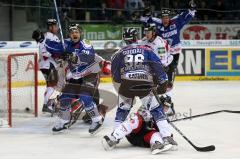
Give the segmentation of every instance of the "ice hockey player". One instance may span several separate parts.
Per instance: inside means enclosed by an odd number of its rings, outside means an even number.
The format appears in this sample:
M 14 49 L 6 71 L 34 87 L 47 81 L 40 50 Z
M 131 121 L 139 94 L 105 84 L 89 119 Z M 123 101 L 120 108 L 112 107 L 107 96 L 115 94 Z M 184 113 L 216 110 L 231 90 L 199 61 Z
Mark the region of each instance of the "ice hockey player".
M 32 38 L 36 40 L 37 44 L 38 42 L 40 47 L 39 52 L 39 67 L 45 78 L 47 87 L 46 88 L 44 95 L 44 102 L 42 110 L 42 112 L 48 112 L 52 113 L 52 108 L 47 106 L 50 96 L 55 92 L 54 88 L 56 85 L 58 81 L 58 74 L 56 68 L 57 70 L 58 65 L 56 61 L 60 56 L 63 50 L 63 48 L 53 48 L 56 46 L 51 46 L 52 42 L 60 43 L 60 41 L 57 35 L 58 33 L 58 25 L 56 19 L 47 19 L 47 31 L 44 35 L 40 30 L 35 30 L 32 35 Z
M 99 61 L 95 61 L 95 53 L 93 47 L 89 41 L 80 38 L 80 30 L 79 25 L 70 25 L 69 29 L 70 37 L 72 37 L 68 40 L 65 40 L 66 55 L 66 59 L 69 63 L 68 70 L 66 76 L 67 82 L 65 86 L 62 91 L 62 94 L 59 99 L 60 101 L 60 112 L 56 123 L 52 130 L 54 132 L 60 132 L 68 128 L 69 123 L 70 119 L 70 114 L 71 104 L 73 99 L 78 99 L 83 106 L 85 110 L 92 119 L 92 123 L 89 129 L 89 134 L 94 134 L 98 132 L 103 123 L 103 117 L 99 113 L 96 103 L 94 101 L 93 97 L 98 85 L 99 80 L 98 73 L 100 68 L 99 65 Z
M 140 43 L 138 44 L 150 46 L 153 49 L 154 53 L 158 55 L 164 67 L 165 71 L 167 71 L 169 66 L 173 60 L 173 56 L 169 53 L 169 46 L 166 40 L 157 35 L 157 31 L 156 24 L 154 23 L 147 23 L 144 27 L 144 29 L 145 37 L 137 42 Z M 174 110 L 172 102 L 171 97 L 166 94 L 162 94 L 160 97 L 162 101 L 164 101 L 163 103 L 166 107 L 166 113 L 168 116 L 173 115 L 175 114 L 175 110 Z M 157 92 L 160 94 L 163 92 Z M 166 102 L 167 101 L 169 102 Z
M 166 137 L 162 138 L 162 136 L 159 131 L 158 128 L 155 123 L 151 116 L 150 112 L 143 107 L 140 107 L 137 112 L 138 113 L 132 113 L 128 119 L 122 123 L 117 127 L 115 129 L 109 136 L 105 136 L 102 140 L 102 144 L 105 150 L 110 150 L 114 148 L 119 143 L 122 138 L 126 137 L 127 139 L 132 145 L 142 147 L 149 147 L 151 148 L 151 152 L 152 154 L 156 154 L 169 150 L 176 150 L 177 148 L 177 143 L 170 137 Z
M 155 97 L 152 92 L 152 88 L 155 83 L 159 88 L 163 89 L 163 92 L 166 91 L 167 77 L 160 60 L 158 56 L 153 52 L 151 48 L 145 45 L 141 45 L 137 44 L 137 33 L 136 29 L 130 28 L 125 30 L 123 34 L 123 39 L 127 45 L 118 51 L 113 56 L 112 61 L 112 65 L 111 69 L 113 81 L 120 84 L 118 92 L 118 106 L 117 111 L 115 117 L 115 127 L 118 127 L 121 123 L 125 121 L 127 117 L 132 106 L 134 97 L 139 96 L 143 104 L 150 112 L 156 124 L 163 136 L 161 137 L 171 137 L 171 133 L 170 126 L 166 119 L 166 116 L 163 110 L 163 106 L 158 103 Z
M 179 55 L 181 52 L 180 32 L 184 25 L 188 23 L 195 15 L 196 9 L 195 11 L 196 5 L 196 3 L 192 0 L 189 3 L 189 9 L 176 16 L 172 18 L 170 18 L 170 14 L 171 14 L 170 10 L 166 9 L 162 9 L 161 14 L 162 18 L 160 19 L 153 17 L 151 17 L 151 9 L 150 11 L 148 7 L 144 12 L 144 15 L 139 20 L 145 23 L 155 23 L 157 27 L 157 31 L 159 36 L 166 40 L 170 46 L 169 50 L 170 52 L 173 56 L 173 60 L 171 64 L 169 66 L 167 71 L 168 77 L 169 82 L 168 89 L 172 89 L 178 63 L 179 59 Z M 167 94 L 171 96 L 171 91 L 170 90 Z

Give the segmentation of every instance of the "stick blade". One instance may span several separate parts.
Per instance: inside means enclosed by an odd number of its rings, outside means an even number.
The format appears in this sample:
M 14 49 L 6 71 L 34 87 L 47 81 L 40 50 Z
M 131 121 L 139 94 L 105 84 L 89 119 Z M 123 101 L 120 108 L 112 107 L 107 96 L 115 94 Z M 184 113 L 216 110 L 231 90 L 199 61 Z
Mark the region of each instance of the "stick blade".
M 195 147 L 196 150 L 200 152 L 204 152 L 213 151 L 215 150 L 215 146 L 213 145 L 209 145 L 211 146 L 201 147 Z

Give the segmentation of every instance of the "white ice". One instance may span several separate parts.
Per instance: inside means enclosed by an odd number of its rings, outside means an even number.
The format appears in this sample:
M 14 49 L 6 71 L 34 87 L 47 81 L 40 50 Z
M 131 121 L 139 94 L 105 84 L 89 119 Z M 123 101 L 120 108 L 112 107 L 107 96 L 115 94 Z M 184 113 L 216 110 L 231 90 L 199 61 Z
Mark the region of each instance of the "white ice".
M 175 139 L 179 145 L 178 151 L 171 151 L 161 154 L 153 156 L 148 148 L 133 147 L 125 139 L 120 142 L 116 149 L 107 152 L 102 148 L 101 141 L 103 135 L 111 133 L 113 126 L 114 115 L 116 110 L 114 109 L 107 114 L 103 130 L 93 137 L 88 134 L 88 125 L 79 122 L 65 133 L 57 135 L 53 135 L 51 131 L 55 118 L 51 118 L 40 113 L 39 118 L 13 118 L 14 128 L 0 128 L 0 159 L 127 159 L 178 159 L 201 159 L 205 158 L 212 159 L 240 159 L 240 114 L 221 113 L 213 115 L 197 118 L 190 120 L 178 122 L 175 123 L 180 130 L 198 146 L 204 146 L 214 144 L 217 149 L 213 152 L 198 152 L 193 149 L 177 132 L 173 130 Z M 212 111 L 225 109 L 234 110 L 240 110 L 240 82 L 226 81 L 217 82 L 214 81 L 210 82 L 175 82 L 174 97 L 175 108 L 179 118 L 181 114 L 190 115 L 190 108 L 193 115 Z M 43 99 L 43 86 L 40 90 L 39 101 L 40 111 Z M 106 89 L 112 89 L 111 84 L 101 84 L 101 88 Z M 138 101 L 134 107 L 135 111 L 140 104 Z

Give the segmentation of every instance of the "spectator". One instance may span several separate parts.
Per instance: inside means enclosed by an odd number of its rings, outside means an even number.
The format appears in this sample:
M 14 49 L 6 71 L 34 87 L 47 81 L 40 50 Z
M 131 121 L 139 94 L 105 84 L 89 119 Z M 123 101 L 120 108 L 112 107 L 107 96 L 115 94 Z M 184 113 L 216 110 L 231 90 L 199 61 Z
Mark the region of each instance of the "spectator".
M 215 4 L 214 6 L 213 4 L 212 9 L 219 11 L 225 11 L 225 6 L 223 2 L 223 0 L 217 0 L 216 6 Z M 224 16 L 224 13 L 220 12 L 215 12 L 215 14 L 211 14 L 214 16 L 211 18 L 219 20 L 223 20 Z
M 126 22 L 126 18 L 123 14 L 121 10 L 117 10 L 116 14 L 112 19 L 112 20 L 114 23 L 115 24 L 122 24 Z
M 137 10 L 145 7 L 144 2 L 141 0 L 126 0 L 126 9 L 130 11 Z

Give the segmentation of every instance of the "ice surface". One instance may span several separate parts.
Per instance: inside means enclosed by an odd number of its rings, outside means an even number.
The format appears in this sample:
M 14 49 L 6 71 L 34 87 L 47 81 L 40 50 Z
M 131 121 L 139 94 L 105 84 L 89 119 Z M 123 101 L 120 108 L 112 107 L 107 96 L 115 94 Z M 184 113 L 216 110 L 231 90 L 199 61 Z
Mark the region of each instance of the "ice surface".
M 240 159 L 240 114 L 222 113 L 174 123 L 180 130 L 198 146 L 204 146 L 214 144 L 217 149 L 213 152 L 198 152 L 193 149 L 178 133 L 174 131 L 174 136 L 179 145 L 178 151 L 173 151 L 153 156 L 148 148 L 132 147 L 125 139 L 120 143 L 116 149 L 107 152 L 103 150 L 101 143 L 101 139 L 103 135 L 111 133 L 113 126 L 114 115 L 116 110 L 115 108 L 107 114 L 103 130 L 93 137 L 88 134 L 88 125 L 79 122 L 65 133 L 57 135 L 53 135 L 51 131 L 55 118 L 51 118 L 40 113 L 40 118 L 13 118 L 13 128 L 0 128 L 0 159 L 77 159 L 161 159 L 202 159 L 206 158 L 211 159 Z M 240 110 L 240 82 L 224 81 L 218 82 L 215 81 L 211 82 L 175 82 L 174 97 L 175 108 L 179 117 L 184 113 L 187 115 L 193 115 L 212 111 L 225 109 L 234 110 Z M 41 110 L 43 100 L 43 86 L 40 90 L 39 105 Z M 101 84 L 101 88 L 106 89 L 112 89 L 111 84 Z M 133 109 L 135 109 L 141 103 L 137 102 Z

